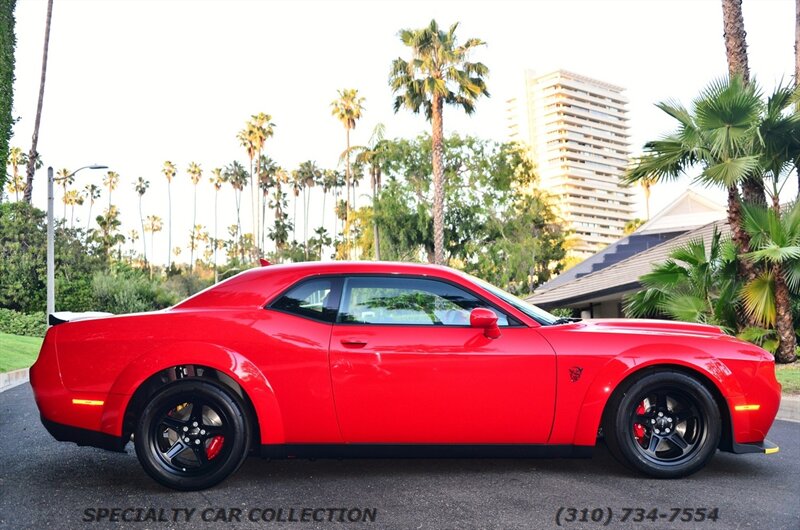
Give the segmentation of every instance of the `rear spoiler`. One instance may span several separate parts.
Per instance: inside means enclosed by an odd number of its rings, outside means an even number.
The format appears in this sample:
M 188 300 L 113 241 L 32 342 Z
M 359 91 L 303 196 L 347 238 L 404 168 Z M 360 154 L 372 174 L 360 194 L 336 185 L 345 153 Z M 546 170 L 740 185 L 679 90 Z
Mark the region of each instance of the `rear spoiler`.
M 48 324 L 54 326 L 59 324 L 81 320 L 113 316 L 113 313 L 103 312 L 71 312 L 66 311 L 62 312 L 57 312 L 51 313 L 48 317 Z

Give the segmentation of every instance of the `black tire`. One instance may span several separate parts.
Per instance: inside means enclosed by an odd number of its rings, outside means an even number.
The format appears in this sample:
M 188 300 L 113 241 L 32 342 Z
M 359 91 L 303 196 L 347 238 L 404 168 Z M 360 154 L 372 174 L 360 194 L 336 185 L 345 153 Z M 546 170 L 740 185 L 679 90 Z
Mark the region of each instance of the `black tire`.
M 135 447 L 138 459 L 146 472 L 159 483 L 173 489 L 188 491 L 205 489 L 217 484 L 237 470 L 243 463 L 249 451 L 251 434 L 245 407 L 237 395 L 212 382 L 186 379 L 171 383 L 152 396 L 140 415 L 135 432 Z
M 670 371 L 660 371 L 649 373 L 633 381 L 626 387 L 615 392 L 607 406 L 603 424 L 603 430 L 609 450 L 616 459 L 634 469 L 656 478 L 677 478 L 689 475 L 703 468 L 715 453 L 721 436 L 721 420 L 719 407 L 709 390 L 696 379 L 682 372 Z

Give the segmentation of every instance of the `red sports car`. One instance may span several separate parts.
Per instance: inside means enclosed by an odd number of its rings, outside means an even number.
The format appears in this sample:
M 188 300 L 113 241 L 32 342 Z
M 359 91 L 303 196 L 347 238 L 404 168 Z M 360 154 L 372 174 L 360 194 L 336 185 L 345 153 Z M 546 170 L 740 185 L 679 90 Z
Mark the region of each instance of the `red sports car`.
M 164 486 L 185 490 L 208 488 L 232 474 L 252 452 L 267 457 L 470 457 L 589 456 L 601 431 L 613 455 L 629 466 L 654 477 L 681 477 L 701 469 L 718 449 L 738 453 L 772 453 L 778 448 L 765 440 L 779 407 L 780 395 L 772 357 L 762 349 L 724 334 L 714 326 L 651 320 L 562 320 L 478 279 L 448 268 L 407 263 L 337 262 L 269 266 L 243 272 L 163 311 L 117 316 L 55 314 L 30 377 L 43 424 L 56 439 L 121 451 L 132 438 L 143 469 Z

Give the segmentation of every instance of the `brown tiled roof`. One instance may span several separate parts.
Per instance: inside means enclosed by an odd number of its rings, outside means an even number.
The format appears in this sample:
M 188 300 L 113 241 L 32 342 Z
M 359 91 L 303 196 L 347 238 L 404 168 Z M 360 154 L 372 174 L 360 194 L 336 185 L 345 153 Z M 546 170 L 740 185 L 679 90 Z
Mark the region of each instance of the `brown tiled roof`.
M 706 242 L 710 241 L 715 228 L 724 235 L 731 233 L 726 221 L 716 221 L 690 231 L 605 268 L 548 290 L 537 291 L 526 300 L 534 304 L 552 307 L 557 305 L 575 302 L 617 292 L 639 288 L 639 277 L 651 271 L 654 265 L 665 261 L 673 250 L 694 240 L 701 239 Z

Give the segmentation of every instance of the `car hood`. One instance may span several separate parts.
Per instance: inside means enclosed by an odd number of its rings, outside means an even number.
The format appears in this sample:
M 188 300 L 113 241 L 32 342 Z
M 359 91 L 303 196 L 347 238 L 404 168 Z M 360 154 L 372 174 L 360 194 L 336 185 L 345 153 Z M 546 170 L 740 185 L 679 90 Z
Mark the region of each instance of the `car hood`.
M 664 333 L 688 334 L 711 335 L 715 336 L 725 334 L 720 328 L 712 325 L 663 320 L 643 319 L 588 319 L 578 322 L 592 330 L 603 332 L 612 332 L 616 331 L 623 332 Z

